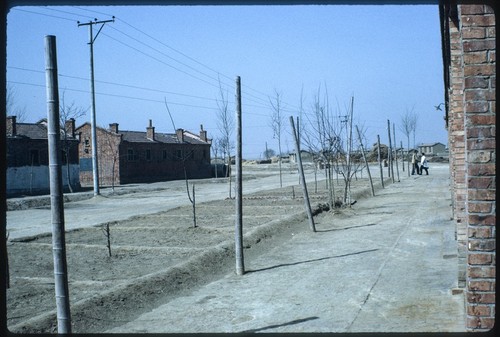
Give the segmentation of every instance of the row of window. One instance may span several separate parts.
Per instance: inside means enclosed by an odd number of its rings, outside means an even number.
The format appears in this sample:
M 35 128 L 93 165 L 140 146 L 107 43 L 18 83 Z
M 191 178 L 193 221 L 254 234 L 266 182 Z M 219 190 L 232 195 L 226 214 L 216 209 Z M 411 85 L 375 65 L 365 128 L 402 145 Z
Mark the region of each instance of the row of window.
M 195 150 L 184 151 L 180 149 L 178 149 L 169 154 L 168 150 L 163 150 L 161 154 L 161 159 L 166 160 L 193 160 L 194 156 Z M 134 151 L 134 149 L 127 149 L 127 161 L 138 161 L 138 156 L 137 151 Z M 152 155 L 152 151 L 146 148 L 144 156 L 145 160 L 149 161 L 153 159 Z M 203 159 L 207 159 L 207 151 L 203 149 Z
M 30 150 L 29 151 L 29 165 L 34 166 L 39 166 L 41 165 L 40 156 L 40 150 L 36 149 L 32 149 Z M 62 150 L 61 150 L 61 157 L 62 163 L 63 165 L 67 163 L 67 156 L 66 151 Z

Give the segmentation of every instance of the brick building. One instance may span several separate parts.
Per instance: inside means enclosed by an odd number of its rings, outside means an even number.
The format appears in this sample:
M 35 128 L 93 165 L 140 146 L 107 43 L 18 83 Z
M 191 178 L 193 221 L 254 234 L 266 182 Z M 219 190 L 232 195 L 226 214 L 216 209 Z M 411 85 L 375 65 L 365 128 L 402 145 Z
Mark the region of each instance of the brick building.
M 425 153 L 426 156 L 432 156 L 441 154 L 445 153 L 446 149 L 445 145 L 439 142 L 434 142 L 436 143 L 424 143 L 419 145 L 417 150 L 421 153 Z
M 50 192 L 48 147 L 47 128 L 46 120 L 42 120 L 36 123 L 18 123 L 15 116 L 8 116 L 6 119 L 7 167 L 6 174 L 6 191 L 8 196 L 27 194 L 38 194 Z M 79 176 L 78 153 L 78 141 L 74 135 L 74 120 L 72 119 L 66 123 L 66 137 L 63 129 L 61 133 L 62 161 L 63 188 L 68 191 L 68 173 L 71 181 L 71 187 L 75 190 L 80 188 Z M 69 166 L 67 163 L 69 158 Z
M 440 6 L 441 28 L 443 43 L 443 51 L 446 110 L 445 118 L 448 131 L 450 158 L 450 171 L 453 217 L 457 227 L 456 231 L 459 248 L 459 285 L 465 289 L 467 331 L 485 331 L 493 328 L 495 323 L 496 249 L 496 203 L 495 199 L 496 183 L 496 142 L 495 138 L 496 110 L 496 28 L 493 7 L 481 4 L 469 5 L 445 0 Z
M 198 135 L 182 129 L 178 129 L 175 134 L 163 133 L 157 133 L 150 119 L 148 128 L 144 131 L 128 131 L 120 130 L 118 123 L 111 123 L 108 129 L 96 127 L 98 153 L 99 175 L 99 183 L 105 185 L 112 185 L 132 183 L 141 183 L 183 179 L 186 173 L 188 179 L 211 177 L 210 152 L 211 141 L 207 137 L 206 131 L 202 127 Z M 86 123 L 76 129 L 80 142 L 79 148 L 80 164 L 80 180 L 83 186 L 93 184 L 91 127 L 90 123 Z

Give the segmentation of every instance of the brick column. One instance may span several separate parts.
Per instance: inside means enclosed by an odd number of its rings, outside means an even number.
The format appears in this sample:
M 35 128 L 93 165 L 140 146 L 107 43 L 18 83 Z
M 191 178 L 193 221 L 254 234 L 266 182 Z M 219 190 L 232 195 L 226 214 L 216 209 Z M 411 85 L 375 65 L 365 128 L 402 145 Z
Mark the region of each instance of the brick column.
M 467 234 L 465 208 L 466 192 L 465 169 L 465 126 L 463 97 L 464 89 L 463 54 L 461 34 L 459 24 L 457 9 L 456 7 L 450 7 L 448 26 L 449 30 L 449 44 L 450 48 L 449 57 L 449 74 L 448 95 L 449 99 L 448 106 L 448 134 L 451 188 L 453 215 L 456 226 L 456 234 L 458 249 L 458 287 L 465 288 L 466 282 L 466 250 Z
M 464 86 L 463 101 L 465 129 L 465 176 L 467 191 L 465 202 L 465 209 L 467 228 L 466 304 L 468 331 L 485 331 L 493 328 L 495 313 L 496 229 L 495 230 L 496 210 L 495 192 L 496 188 L 496 175 L 495 160 L 496 154 L 495 125 L 496 101 L 495 97 L 496 77 L 495 17 L 492 8 L 482 5 L 458 5 L 463 53 L 463 64 Z

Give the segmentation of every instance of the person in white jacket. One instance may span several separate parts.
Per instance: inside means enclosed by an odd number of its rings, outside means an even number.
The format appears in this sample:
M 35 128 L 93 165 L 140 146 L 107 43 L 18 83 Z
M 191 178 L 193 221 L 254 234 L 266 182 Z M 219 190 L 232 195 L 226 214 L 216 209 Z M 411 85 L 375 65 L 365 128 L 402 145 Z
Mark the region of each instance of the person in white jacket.
M 426 171 L 426 175 L 428 175 L 428 171 L 429 165 L 428 167 L 428 162 L 425 156 L 425 153 L 422 153 L 420 167 L 420 173 L 418 174 L 422 175 L 424 169 Z

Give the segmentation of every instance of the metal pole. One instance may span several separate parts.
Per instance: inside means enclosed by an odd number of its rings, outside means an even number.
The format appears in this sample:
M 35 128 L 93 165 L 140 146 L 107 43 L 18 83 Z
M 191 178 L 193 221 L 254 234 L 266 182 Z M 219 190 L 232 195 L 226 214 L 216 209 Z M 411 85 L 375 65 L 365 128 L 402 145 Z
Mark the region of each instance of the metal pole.
M 237 275 L 243 275 L 245 271 L 244 268 L 243 243 L 242 218 L 242 132 L 241 109 L 241 87 L 240 78 L 238 75 L 236 78 L 236 154 L 235 158 L 236 178 L 236 197 L 235 195 L 236 208 L 235 237 L 236 271 Z
M 93 36 L 92 23 L 89 26 L 89 34 L 90 56 L 90 80 L 91 102 L 91 124 L 92 158 L 93 176 L 93 180 L 94 196 L 100 195 L 99 188 L 99 173 L 97 151 L 96 119 L 95 102 L 94 72 L 93 57 Z
M 292 116 L 290 116 L 290 122 L 295 141 L 295 147 L 297 160 L 303 193 L 306 211 L 309 221 L 310 227 L 313 232 L 316 232 L 315 225 L 310 204 L 304 173 L 302 163 L 300 150 L 299 139 L 298 135 L 295 129 L 294 121 Z
M 59 114 L 59 104 L 57 71 L 56 36 L 47 35 L 45 39 L 46 73 L 46 88 L 48 117 L 47 121 L 48 129 L 49 170 L 50 178 L 51 211 L 52 227 L 52 237 L 56 302 L 58 333 L 61 334 L 71 333 L 71 321 L 66 257 L 64 221 L 63 190 L 61 163 L 61 156 Z

